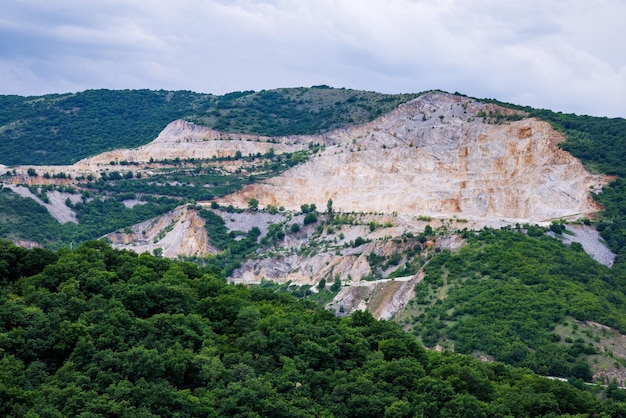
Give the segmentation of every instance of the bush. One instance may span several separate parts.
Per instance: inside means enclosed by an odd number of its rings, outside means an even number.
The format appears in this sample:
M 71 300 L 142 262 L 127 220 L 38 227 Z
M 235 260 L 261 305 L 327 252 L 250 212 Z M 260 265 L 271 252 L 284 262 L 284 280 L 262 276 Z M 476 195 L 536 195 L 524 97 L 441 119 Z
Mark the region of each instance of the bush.
M 355 248 L 365 243 L 366 243 L 366 241 L 365 239 L 361 237 L 357 237 L 355 241 L 353 242 L 352 247 Z
M 317 222 L 318 218 L 317 219 L 317 214 L 313 212 L 308 212 L 303 221 L 304 225 L 308 225 Z
M 316 205 L 314 204 L 304 204 L 302 205 L 301 206 L 301 210 L 303 214 L 305 214 L 312 213 L 316 211 Z

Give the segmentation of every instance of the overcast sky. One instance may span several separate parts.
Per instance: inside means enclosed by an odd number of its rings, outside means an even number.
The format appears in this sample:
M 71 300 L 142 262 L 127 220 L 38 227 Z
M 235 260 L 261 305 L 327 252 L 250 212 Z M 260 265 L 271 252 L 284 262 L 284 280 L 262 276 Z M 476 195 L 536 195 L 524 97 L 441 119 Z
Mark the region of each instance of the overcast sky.
M 626 0 L 181 0 L 0 0 L 0 94 L 38 95 L 102 88 L 187 90 L 218 94 L 234 91 L 308 86 L 321 84 L 387 93 L 405 93 L 436 89 L 561 111 L 592 115 L 626 117 Z

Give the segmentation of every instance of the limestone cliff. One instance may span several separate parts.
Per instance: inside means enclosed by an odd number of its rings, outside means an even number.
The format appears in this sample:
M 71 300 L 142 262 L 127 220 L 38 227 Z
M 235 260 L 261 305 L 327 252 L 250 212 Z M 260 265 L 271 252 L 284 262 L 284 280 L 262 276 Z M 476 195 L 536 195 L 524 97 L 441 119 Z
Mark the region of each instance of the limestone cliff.
M 403 105 L 386 115 L 370 123 L 348 129 L 333 131 L 318 138 L 327 146 L 321 155 L 262 184 L 251 185 L 239 193 L 226 197 L 222 203 L 243 206 L 253 196 L 263 205 L 273 204 L 296 210 L 305 201 L 324 207 L 328 199 L 332 199 L 335 208 L 344 211 L 419 214 L 440 217 L 458 216 L 469 219 L 503 219 L 511 221 L 541 222 L 556 218 L 577 217 L 598 210 L 589 194 L 591 187 L 601 187 L 605 179 L 588 173 L 579 161 L 556 146 L 563 138 L 548 124 L 531 118 L 497 124 L 486 123 L 481 115 L 491 112 L 514 112 L 466 98 L 442 93 L 430 93 Z
M 206 232 L 204 219 L 200 217 L 196 211 L 185 206 L 181 206 L 168 214 L 133 226 L 122 231 L 107 235 L 108 240 L 114 248 L 120 248 L 129 249 L 139 253 L 148 252 L 152 253 L 159 248 L 163 256 L 173 258 L 180 256 L 204 256 L 208 254 L 217 252 L 215 248 L 210 245 Z
M 291 137 L 271 138 L 252 135 L 224 133 L 181 120 L 177 120 L 169 124 L 159 135 L 155 140 L 143 146 L 133 149 L 120 149 L 107 152 L 80 161 L 74 165 L 75 168 L 86 170 L 108 165 L 112 162 L 120 162 L 124 161 L 140 163 L 146 163 L 153 161 L 172 160 L 176 158 L 183 160 L 189 159 L 208 160 L 214 157 L 223 157 L 234 156 L 238 151 L 245 155 L 260 153 L 265 154 L 272 148 L 277 152 L 292 152 L 307 148 L 307 137 Z
M 223 198 L 220 203 L 245 208 L 252 197 L 258 199 L 261 208 L 270 204 L 297 211 L 303 203 L 315 203 L 322 211 L 331 198 L 335 211 L 386 214 L 395 228 L 389 230 L 390 237 L 420 230 L 419 218 L 433 217 L 439 221 L 464 222 L 457 229 L 502 225 L 508 223 L 543 223 L 555 218 L 576 218 L 598 210 L 590 195 L 591 189 L 600 190 L 606 178 L 588 173 L 579 161 L 557 146 L 563 138 L 546 123 L 528 118 L 522 113 L 459 96 L 435 92 L 426 94 L 369 123 L 319 135 L 274 137 L 222 133 L 184 121 L 171 122 L 153 142 L 139 148 L 115 150 L 83 160 L 72 166 L 36 167 L 39 176 L 28 175 L 28 167 L 16 167 L 6 182 L 18 184 L 72 184 L 78 176 L 92 175 L 96 179 L 103 170 L 130 170 L 149 177 L 160 169 L 158 161 L 181 159 L 211 160 L 215 157 L 264 154 L 271 150 L 278 154 L 308 149 L 312 143 L 322 145 L 321 150 L 306 162 L 261 183 L 249 185 L 240 192 Z M 134 226 L 130 232 L 108 236 L 115 245 L 149 252 L 160 247 L 166 256 L 206 254 L 213 251 L 202 226 L 204 221 L 191 210 L 183 213 L 179 210 L 160 219 Z M 368 272 L 363 260 L 346 253 L 337 258 L 331 253 L 314 257 L 303 257 L 293 253 L 281 256 L 282 263 L 259 260 L 254 266 L 239 272 L 241 281 L 254 281 L 263 276 L 303 283 L 315 283 L 332 266 L 344 276 L 361 277 Z M 242 168 L 244 160 L 212 162 L 229 173 Z M 54 178 L 58 172 L 68 173 L 68 177 Z

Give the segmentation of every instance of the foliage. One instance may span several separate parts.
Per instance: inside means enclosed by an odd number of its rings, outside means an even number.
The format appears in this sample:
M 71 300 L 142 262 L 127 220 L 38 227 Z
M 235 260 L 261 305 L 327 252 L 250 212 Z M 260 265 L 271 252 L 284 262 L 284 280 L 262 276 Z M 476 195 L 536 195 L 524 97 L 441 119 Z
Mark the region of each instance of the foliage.
M 47 210 L 32 199 L 21 197 L 9 189 L 1 188 L 0 193 L 0 236 L 6 239 L 35 241 L 51 248 L 56 248 L 65 244 L 78 243 L 99 238 L 103 235 L 124 227 L 144 221 L 172 210 L 180 203 L 174 199 L 145 197 L 145 204 L 137 205 L 132 208 L 127 208 L 119 199 L 85 199 L 73 206 L 79 224 L 71 223 L 61 224 L 49 214 Z
M 275 175 L 305 160 L 310 153 L 317 152 L 318 147 L 313 146 L 309 150 L 268 156 L 242 157 L 251 161 L 256 160 L 265 162 L 250 168 L 246 174 L 226 174 L 211 166 L 194 161 L 173 162 L 171 170 L 150 177 L 133 179 L 117 170 L 110 171 L 97 180 L 81 179 L 78 186 L 83 193 L 83 200 L 74 206 L 70 200 L 68 207 L 75 211 L 79 225 L 71 223 L 61 225 L 41 206 L 35 203 L 32 199 L 22 198 L 8 189 L 0 190 L 0 234 L 2 238 L 33 241 L 52 248 L 96 239 L 104 235 L 163 214 L 184 203 L 211 199 L 235 192 L 245 185 L 260 179 Z M 38 188 L 30 187 L 31 191 L 44 201 L 48 200 L 46 193 L 51 190 L 64 190 L 63 186 L 45 185 Z M 129 209 L 124 205 L 125 200 L 137 200 L 141 203 Z M 296 153 L 300 157 L 292 158 Z
M 416 330 L 428 346 L 447 339 L 453 340 L 455 351 L 463 353 L 481 352 L 494 356 L 497 360 L 528 368 L 545 375 L 590 379 L 589 365 L 579 362 L 583 355 L 596 353 L 597 347 L 592 344 L 563 344 L 554 332 L 555 326 L 572 318 L 581 321 L 594 321 L 617 328 L 622 333 L 626 332 L 626 316 L 623 307 L 626 302 L 626 283 L 623 276 L 596 262 L 583 252 L 546 237 L 540 239 L 532 238 L 517 232 L 492 230 L 484 230 L 469 239 L 469 244 L 456 253 L 444 250 L 431 259 L 425 268 L 426 278 L 416 289 L 418 304 L 422 313 L 417 317 Z
M 0 165 L 34 165 L 71 164 L 83 158 L 116 148 L 138 147 L 154 139 L 167 124 L 177 119 L 184 118 L 222 131 L 272 136 L 316 133 L 369 121 L 418 95 L 391 95 L 342 89 L 297 88 L 252 92 L 238 92 L 217 96 L 186 91 L 115 90 L 92 90 L 69 94 L 58 94 L 34 97 L 0 96 Z
M 217 98 L 215 105 L 203 112 L 190 117 L 192 121 L 209 126 L 217 130 L 269 136 L 298 135 L 319 133 L 353 124 L 364 123 L 392 110 L 400 104 L 418 96 L 420 94 L 404 94 L 392 95 L 344 89 L 323 88 L 285 88 L 255 92 L 251 91 L 231 93 Z
M 626 198 L 626 178 L 618 178 L 609 184 L 609 186 L 603 189 L 602 193 L 595 197 L 604 206 L 603 215 L 603 219 L 599 220 L 596 224 L 598 230 L 611 249 L 616 253 L 624 252 L 626 245 Z
M 153 140 L 167 124 L 186 115 L 206 108 L 214 102 L 215 96 L 184 91 L 115 90 L 90 90 L 78 93 L 49 95 L 36 97 L 0 96 L 0 149 L 0 163 L 7 165 L 26 164 L 71 164 L 85 157 L 119 147 L 135 147 Z
M 239 267 L 246 257 L 255 251 L 259 246 L 257 240 L 261 233 L 258 227 L 254 227 L 242 238 L 238 239 L 236 234 L 228 233 L 224 220 L 214 211 L 203 209 L 198 213 L 206 220 L 205 227 L 210 241 L 210 243 L 223 252 L 202 261 L 206 264 L 219 268 L 225 276 L 229 276 L 235 269 Z
M 302 204 L 301 207 L 301 211 L 303 214 L 314 213 L 315 213 L 317 208 L 315 204 Z
M 248 202 L 248 207 L 249 209 L 254 211 L 258 210 L 259 201 L 255 198 L 251 198 Z
M 503 416 L 616 415 L 626 413 L 626 405 L 613 394 L 611 401 L 601 401 L 589 392 L 566 383 L 539 378 L 528 371 L 448 353 L 426 352 L 418 342 L 395 323 L 375 320 L 368 312 L 357 312 L 341 319 L 309 303 L 263 288 L 228 285 L 214 269 L 143 255 L 113 250 L 101 242 L 89 242 L 72 251 L 33 253 L 0 241 L 0 263 L 6 267 L 0 273 L 0 415 L 9 417 L 28 416 L 302 416 L 366 417 L 397 416 Z
M 303 220 L 303 224 L 306 225 L 308 225 L 317 222 L 318 218 L 317 219 L 317 214 L 314 212 L 310 212 L 306 214 Z

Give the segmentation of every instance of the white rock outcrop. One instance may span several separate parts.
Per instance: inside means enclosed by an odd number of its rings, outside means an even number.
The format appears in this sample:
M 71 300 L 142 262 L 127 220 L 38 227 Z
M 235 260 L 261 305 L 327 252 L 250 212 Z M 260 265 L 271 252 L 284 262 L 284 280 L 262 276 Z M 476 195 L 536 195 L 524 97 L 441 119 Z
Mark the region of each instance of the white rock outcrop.
M 181 206 L 166 215 L 137 224 L 126 230 L 106 235 L 113 248 L 126 249 L 141 253 L 147 252 L 152 253 L 158 249 L 164 257 L 174 258 L 181 256 L 187 257 L 196 256 L 204 256 L 218 251 L 210 243 L 205 228 L 205 221 L 196 211 L 185 206 Z
M 498 219 L 513 222 L 544 222 L 557 218 L 576 218 L 599 209 L 590 197 L 590 188 L 601 188 L 607 179 L 589 173 L 578 160 L 556 146 L 564 138 L 547 123 L 532 118 L 498 124 L 485 123 L 480 112 L 513 113 L 509 110 L 479 103 L 471 99 L 442 93 L 430 93 L 405 104 L 373 122 L 352 128 L 334 131 L 319 137 L 319 141 L 327 145 L 322 154 L 262 184 L 251 185 L 240 192 L 225 198 L 222 203 L 245 207 L 246 202 L 254 196 L 263 205 L 273 204 L 296 210 L 303 203 L 314 203 L 323 208 L 329 198 L 333 200 L 335 209 L 350 212 L 378 212 L 474 219 Z

